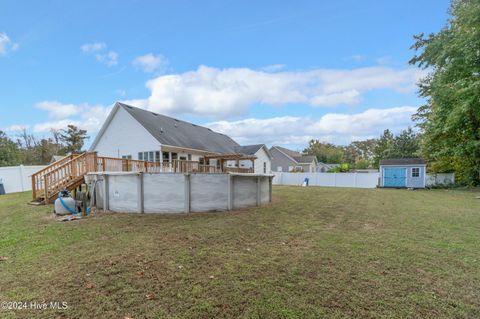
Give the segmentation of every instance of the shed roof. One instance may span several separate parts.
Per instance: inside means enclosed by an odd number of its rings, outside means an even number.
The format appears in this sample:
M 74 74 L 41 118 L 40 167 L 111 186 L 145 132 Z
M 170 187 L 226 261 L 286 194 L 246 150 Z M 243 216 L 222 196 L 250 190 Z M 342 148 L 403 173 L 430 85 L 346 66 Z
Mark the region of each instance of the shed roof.
M 382 165 L 425 165 L 426 163 L 426 161 L 422 159 L 418 158 L 403 158 L 399 159 L 384 159 L 380 160 L 379 164 Z

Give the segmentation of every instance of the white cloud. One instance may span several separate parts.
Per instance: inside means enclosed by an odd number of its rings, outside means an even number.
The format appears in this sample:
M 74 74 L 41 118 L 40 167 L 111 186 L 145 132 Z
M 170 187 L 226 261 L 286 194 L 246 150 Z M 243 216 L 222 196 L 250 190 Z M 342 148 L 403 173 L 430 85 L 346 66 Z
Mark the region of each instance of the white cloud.
M 100 42 L 96 42 L 90 43 L 83 44 L 80 48 L 85 54 L 94 55 L 97 61 L 101 62 L 108 66 L 114 66 L 118 64 L 118 60 L 119 56 L 117 52 L 109 50 L 108 52 L 106 43 Z
M 36 133 L 48 132 L 52 129 L 61 129 L 66 127 L 67 125 L 72 124 L 87 130 L 89 134 L 94 133 L 98 131 L 108 115 L 112 107 L 110 106 L 83 104 L 64 104 L 54 101 L 44 101 L 36 104 L 37 108 L 47 111 L 49 117 L 52 121 L 38 123 L 33 126 L 33 131 Z
M 363 93 L 377 89 L 387 89 L 403 93 L 408 93 L 415 90 L 418 79 L 424 75 L 424 71 L 414 68 L 395 69 L 388 67 L 368 67 L 349 70 L 329 69 L 317 69 L 305 71 L 295 71 L 269 72 L 253 70 L 248 68 L 233 68 L 221 69 L 205 66 L 201 66 L 196 70 L 179 74 L 163 75 L 147 82 L 147 87 L 152 93 L 147 99 L 135 101 L 148 108 L 161 113 L 174 114 L 194 114 L 200 116 L 224 117 L 247 114 L 250 107 L 255 104 L 263 104 L 275 106 L 296 103 L 300 103 L 315 106 L 333 106 L 341 104 L 354 105 L 360 101 Z
M 5 132 L 17 132 L 25 130 L 23 129 L 27 130 L 31 127 L 30 126 L 26 124 L 15 124 L 7 127 L 2 128 L 1 130 Z
M 266 72 L 274 72 L 279 71 L 286 68 L 286 65 L 284 64 L 271 64 L 273 65 L 268 65 L 261 68 L 259 69 Z
M 63 104 L 59 102 L 55 101 L 43 101 L 35 104 L 35 107 L 48 112 L 48 117 L 55 119 L 62 119 L 74 115 L 78 114 L 80 112 L 80 108 L 78 105 L 70 104 Z
M 337 134 L 351 136 L 371 135 L 382 131 L 387 128 L 394 130 L 400 128 L 405 128 L 412 123 L 411 116 L 416 112 L 417 108 L 412 106 L 397 107 L 384 109 L 372 108 L 360 113 L 352 114 L 346 114 L 330 113 L 326 114 L 310 126 L 306 128 L 306 131 L 315 134 Z
M 315 106 L 332 106 L 340 104 L 344 104 L 351 105 L 358 103 L 360 99 L 360 93 L 356 90 L 351 90 L 338 93 L 334 93 L 322 95 L 312 98 L 311 104 Z
M 114 51 L 110 51 L 106 53 L 99 53 L 95 55 L 96 60 L 107 65 L 108 66 L 114 66 L 118 64 L 118 53 L 117 53 Z
M 354 140 L 361 140 L 379 136 L 386 127 L 396 132 L 412 124 L 411 116 L 418 108 L 408 106 L 383 109 L 371 109 L 355 114 L 346 114 L 328 113 L 317 119 L 306 117 L 295 117 L 289 116 L 260 119 L 253 118 L 236 121 L 219 121 L 206 124 L 211 129 L 228 135 L 242 144 L 266 143 L 272 145 L 306 145 L 310 139 L 317 139 L 338 144 L 347 144 Z
M 160 55 L 155 55 L 151 53 L 137 57 L 133 60 L 132 64 L 136 67 L 143 70 L 144 72 L 151 73 L 158 70 L 165 69 L 168 63 L 168 61 L 164 56 Z
M 0 56 L 5 55 L 10 51 L 13 51 L 17 49 L 18 48 L 18 44 L 17 43 L 13 43 L 7 34 L 3 32 L 0 32 Z
M 84 44 L 81 46 L 81 50 L 85 53 L 92 53 L 102 51 L 105 49 L 106 49 L 106 44 L 102 42 L 97 42 L 93 43 L 88 43 Z

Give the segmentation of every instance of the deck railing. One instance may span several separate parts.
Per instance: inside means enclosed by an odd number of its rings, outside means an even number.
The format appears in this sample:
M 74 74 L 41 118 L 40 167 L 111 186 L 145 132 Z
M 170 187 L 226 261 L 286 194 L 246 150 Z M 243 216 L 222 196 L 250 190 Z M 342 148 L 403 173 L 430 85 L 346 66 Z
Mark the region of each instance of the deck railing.
M 88 153 L 70 155 L 48 166 L 32 175 L 32 195 L 34 200 L 41 198 L 49 200 L 59 192 L 66 188 L 68 189 L 80 183 L 88 172 L 105 171 L 129 171 L 155 173 L 167 172 L 178 173 L 218 173 L 225 172 L 248 173 L 253 173 L 253 169 L 230 167 L 219 168 L 215 166 L 201 163 L 197 161 L 177 160 L 172 160 L 172 162 L 153 162 L 120 158 L 97 156 L 96 152 L 90 152 Z

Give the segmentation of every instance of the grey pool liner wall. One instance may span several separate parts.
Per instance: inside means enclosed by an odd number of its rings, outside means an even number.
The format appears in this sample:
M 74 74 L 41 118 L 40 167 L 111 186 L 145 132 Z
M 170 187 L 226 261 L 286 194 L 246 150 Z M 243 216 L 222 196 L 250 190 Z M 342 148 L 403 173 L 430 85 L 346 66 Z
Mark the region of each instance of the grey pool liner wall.
M 92 185 L 95 181 L 95 193 L 97 200 L 97 208 L 117 212 L 160 213 L 179 213 L 215 211 L 224 211 L 241 208 L 258 206 L 271 202 L 272 181 L 273 175 L 253 174 L 231 174 L 175 173 L 106 172 L 93 172 L 86 176 L 86 183 Z

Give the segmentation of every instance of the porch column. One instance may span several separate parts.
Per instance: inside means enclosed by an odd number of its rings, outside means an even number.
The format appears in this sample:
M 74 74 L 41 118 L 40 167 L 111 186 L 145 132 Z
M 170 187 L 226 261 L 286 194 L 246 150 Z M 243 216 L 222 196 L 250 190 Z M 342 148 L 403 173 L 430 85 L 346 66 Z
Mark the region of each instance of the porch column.
M 159 148 L 160 152 L 160 163 L 159 172 L 163 172 L 163 154 L 161 144 Z

